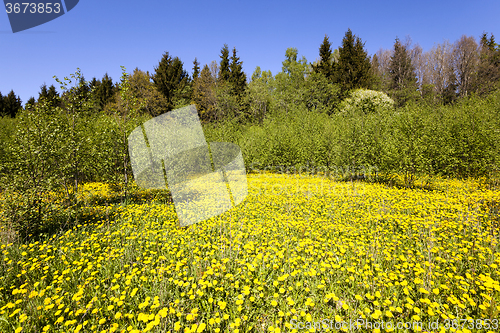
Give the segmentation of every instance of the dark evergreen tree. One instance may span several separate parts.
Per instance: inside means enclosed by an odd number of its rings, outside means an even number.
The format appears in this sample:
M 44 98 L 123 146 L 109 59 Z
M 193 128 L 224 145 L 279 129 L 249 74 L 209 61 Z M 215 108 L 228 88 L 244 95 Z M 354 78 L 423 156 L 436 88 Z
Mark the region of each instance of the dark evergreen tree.
M 350 90 L 361 88 L 371 89 L 372 81 L 370 70 L 371 66 L 369 57 L 364 49 L 364 43 L 362 43 L 360 38 L 354 35 L 349 28 L 342 41 L 342 45 L 339 49 L 339 58 L 334 67 L 334 82 L 340 84 L 341 90 L 341 94 L 344 98 Z
M 318 64 L 312 66 L 314 71 L 317 73 L 322 73 L 328 80 L 332 80 L 334 71 L 333 66 L 334 66 L 333 55 L 331 44 L 327 35 L 325 34 L 324 40 L 320 46 L 319 50 L 320 60 Z
M 192 74 L 193 81 L 198 78 L 200 73 L 200 69 L 199 65 L 200 65 L 196 57 L 193 62 L 193 76 Z
M 230 76 L 230 71 L 229 52 L 228 45 L 224 44 L 223 48 L 221 49 L 221 53 L 220 58 L 221 58 L 219 70 L 219 77 L 218 75 L 219 80 L 223 82 L 227 82 L 229 80 Z
M 390 59 L 389 68 L 389 75 L 391 79 L 390 88 L 391 94 L 396 103 L 396 105 L 401 107 L 411 100 L 416 98 L 416 94 L 418 94 L 417 87 L 417 77 L 414 66 L 413 66 L 409 52 L 406 46 L 402 44 L 398 38 L 396 38 L 393 54 Z
M 246 87 L 246 75 L 242 69 L 242 63 L 239 57 L 237 57 L 237 53 L 236 48 L 233 48 L 233 53 L 231 58 L 229 82 L 230 82 L 232 86 L 233 94 L 241 98 L 244 94 Z
M 38 101 L 41 101 L 41 99 L 47 99 L 48 97 L 48 90 L 45 82 L 40 88 L 39 96 L 38 97 Z
M 59 94 L 56 90 L 55 86 L 53 85 L 51 85 L 48 90 L 47 93 L 47 99 L 51 106 L 51 107 L 55 107 L 60 106 L 60 98 Z
M 34 107 L 36 102 L 35 98 L 34 97 L 30 97 L 26 103 L 25 105 L 25 109 L 30 107 Z
M 96 100 L 99 108 L 103 109 L 105 106 L 107 104 L 114 101 L 115 87 L 110 76 L 106 72 L 101 80 L 97 80 L 94 95 L 94 97 Z
M 96 79 L 96 77 L 92 77 L 94 78 L 90 81 L 89 86 L 91 90 L 93 90 L 97 88 L 100 84 L 101 83 L 100 80 Z
M 201 71 L 198 79 L 193 82 L 193 101 L 195 102 L 200 119 L 204 122 L 208 122 L 212 121 L 217 120 L 217 99 L 215 91 L 216 80 L 213 76 L 208 65 L 205 65 Z
M 177 104 L 181 104 L 190 100 L 190 91 L 189 86 L 190 82 L 188 73 L 183 68 L 183 64 L 178 57 L 172 58 L 166 51 L 159 64 L 155 69 L 155 73 L 152 78 L 156 88 L 160 92 L 164 95 L 167 100 L 167 111 L 174 109 Z
M 487 94 L 496 89 L 499 88 L 500 78 L 500 48 L 496 42 L 492 33 L 488 40 L 487 33 L 483 33 L 480 40 L 480 57 L 477 71 L 477 75 L 475 75 L 474 89 L 478 94 L 483 95 Z
M 3 112 L 5 116 L 9 116 L 13 119 L 22 108 L 22 102 L 20 98 L 16 96 L 13 90 L 11 90 L 8 95 L 3 98 L 3 103 L 4 105 Z
M 7 114 L 4 110 L 4 98 L 2 94 L 1 93 L 0 91 L 0 117 L 2 117 L 6 115 Z

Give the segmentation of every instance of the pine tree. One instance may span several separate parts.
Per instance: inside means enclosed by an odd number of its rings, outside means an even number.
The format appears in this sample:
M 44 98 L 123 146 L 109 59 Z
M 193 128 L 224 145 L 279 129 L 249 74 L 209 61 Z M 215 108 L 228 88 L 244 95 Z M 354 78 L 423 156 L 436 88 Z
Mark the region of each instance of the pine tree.
M 329 80 L 333 79 L 333 64 L 334 64 L 332 51 L 331 44 L 327 35 L 326 34 L 319 50 L 320 60 L 318 64 L 312 66 L 314 71 L 317 73 L 322 73 Z
M 189 86 L 190 82 L 188 73 L 183 68 L 183 64 L 178 57 L 172 58 L 167 51 L 165 52 L 159 64 L 155 69 L 155 73 L 152 77 L 154 83 L 159 92 L 161 92 L 165 97 L 167 101 L 167 111 L 174 109 L 177 105 L 189 103 L 190 95 Z
M 397 106 L 403 106 L 409 101 L 415 98 L 417 93 L 417 78 L 413 64 L 412 64 L 409 52 L 406 46 L 402 44 L 398 38 L 396 38 L 393 54 L 390 60 L 389 67 L 389 73 L 391 80 L 390 86 L 391 94 L 396 102 Z
M 219 70 L 219 81 L 223 82 L 227 82 L 229 80 L 230 76 L 229 52 L 228 45 L 224 44 L 223 48 L 221 49 L 221 53 L 220 58 L 221 58 Z
M 200 71 L 199 63 L 196 57 L 195 58 L 193 62 L 193 76 L 192 74 L 193 81 L 197 79 L 199 77 Z
M 361 88 L 371 89 L 372 81 L 370 70 L 371 66 L 369 57 L 364 49 L 364 43 L 362 43 L 360 38 L 354 35 L 350 29 L 348 29 L 342 41 L 342 45 L 339 50 L 339 57 L 338 62 L 334 67 L 334 82 L 340 84 L 341 88 L 341 94 L 344 98 L 350 90 Z

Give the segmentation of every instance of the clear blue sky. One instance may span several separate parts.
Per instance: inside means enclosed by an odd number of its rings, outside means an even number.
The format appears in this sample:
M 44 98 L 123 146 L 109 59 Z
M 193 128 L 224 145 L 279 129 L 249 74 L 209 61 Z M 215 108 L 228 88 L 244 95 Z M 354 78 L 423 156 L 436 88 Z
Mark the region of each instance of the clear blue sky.
M 408 35 L 426 51 L 446 39 L 452 43 L 464 34 L 478 38 L 484 31 L 495 35 L 500 43 L 500 0 L 456 1 L 403 1 L 333 1 L 285 1 L 263 0 L 201 1 L 185 0 L 113 1 L 81 0 L 75 8 L 60 18 L 23 32 L 12 33 L 6 12 L 0 14 L 0 92 L 5 96 L 12 88 L 25 104 L 31 95 L 37 98 L 42 83 L 58 86 L 52 76 L 63 77 L 75 72 L 78 66 L 88 81 L 94 77 L 100 78 L 107 72 L 115 82 L 120 79 L 122 65 L 131 73 L 135 67 L 152 73 L 165 51 L 180 58 L 188 72 L 192 73 L 192 62 L 196 56 L 202 65 L 219 59 L 220 50 L 224 43 L 237 48 L 245 72 L 250 77 L 257 65 L 276 74 L 280 69 L 287 47 L 295 47 L 310 62 L 318 58 L 318 49 L 326 33 L 329 37 L 333 47 L 338 47 L 348 27 L 365 42 L 366 49 L 371 56 L 380 48 L 392 48 L 396 35 L 402 39 Z

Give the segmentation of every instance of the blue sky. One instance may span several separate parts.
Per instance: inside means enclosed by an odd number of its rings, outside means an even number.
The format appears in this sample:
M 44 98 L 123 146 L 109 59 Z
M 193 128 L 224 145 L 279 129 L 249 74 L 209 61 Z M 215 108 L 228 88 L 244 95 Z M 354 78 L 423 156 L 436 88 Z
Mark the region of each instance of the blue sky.
M 188 72 L 192 73 L 192 62 L 196 56 L 202 65 L 219 59 L 220 49 L 225 43 L 237 49 L 245 71 L 249 77 L 258 65 L 263 70 L 271 70 L 273 75 L 280 71 L 287 47 L 295 47 L 310 63 L 318 57 L 318 49 L 326 33 L 334 48 L 338 47 L 348 27 L 365 42 L 366 51 L 371 55 L 381 48 L 391 49 L 397 35 L 402 40 L 408 35 L 426 51 L 436 44 L 448 39 L 452 44 L 464 34 L 478 38 L 484 31 L 495 35 L 500 43 L 500 0 L 454 1 L 359 1 L 293 1 L 256 0 L 250 1 L 201 1 L 185 0 L 176 2 L 167 0 L 131 1 L 114 1 L 80 0 L 79 4 L 67 14 L 45 24 L 22 32 L 12 33 L 6 12 L 0 14 L 0 92 L 5 96 L 12 88 L 24 103 L 32 96 L 37 97 L 42 83 L 58 86 L 52 76 L 63 78 L 80 68 L 86 79 L 100 78 L 107 72 L 115 82 L 120 79 L 122 65 L 131 73 L 135 67 L 152 73 L 165 51 L 180 58 Z

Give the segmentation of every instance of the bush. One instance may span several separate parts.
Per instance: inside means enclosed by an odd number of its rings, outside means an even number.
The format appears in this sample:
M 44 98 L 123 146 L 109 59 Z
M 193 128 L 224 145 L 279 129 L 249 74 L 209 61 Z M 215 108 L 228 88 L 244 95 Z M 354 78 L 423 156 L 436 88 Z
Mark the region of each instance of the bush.
M 339 106 L 339 111 L 344 112 L 353 113 L 351 112 L 366 114 L 375 113 L 379 113 L 385 111 L 390 111 L 394 109 L 394 101 L 388 96 L 383 92 L 364 89 L 356 89 L 351 92 L 348 98 L 344 99 Z

